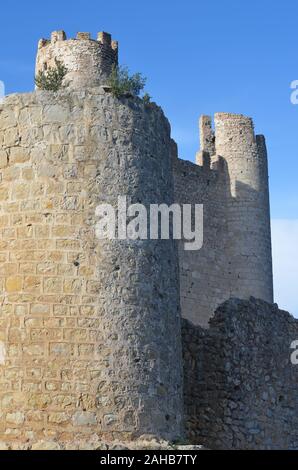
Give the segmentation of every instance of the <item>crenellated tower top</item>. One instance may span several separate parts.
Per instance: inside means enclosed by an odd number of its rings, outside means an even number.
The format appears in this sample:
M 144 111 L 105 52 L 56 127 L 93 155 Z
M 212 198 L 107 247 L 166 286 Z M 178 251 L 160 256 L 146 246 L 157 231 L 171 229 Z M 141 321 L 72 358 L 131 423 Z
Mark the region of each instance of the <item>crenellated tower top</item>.
M 41 39 L 38 44 L 38 49 L 36 61 L 36 74 L 42 70 L 46 70 L 50 67 L 55 65 L 55 60 L 58 60 L 64 64 L 68 70 L 65 80 L 71 87 L 76 89 L 101 85 L 105 83 L 107 76 L 110 74 L 113 64 L 118 65 L 118 42 L 112 40 L 111 35 L 105 32 L 98 33 L 97 40 L 92 39 L 90 33 L 84 32 L 78 32 L 76 38 L 68 40 L 64 31 L 54 31 L 51 35 L 51 39 Z
M 253 120 L 249 117 L 240 114 L 226 113 L 221 112 L 215 113 L 214 120 L 214 128 L 212 124 L 212 116 L 202 115 L 199 120 L 200 150 L 196 155 L 196 164 L 203 166 L 212 166 L 217 162 L 219 157 L 224 157 L 228 163 L 231 163 L 232 156 L 237 159 L 239 171 L 241 171 L 244 163 L 248 156 L 257 158 L 264 159 L 266 154 L 263 147 L 266 147 L 264 136 L 255 134 Z

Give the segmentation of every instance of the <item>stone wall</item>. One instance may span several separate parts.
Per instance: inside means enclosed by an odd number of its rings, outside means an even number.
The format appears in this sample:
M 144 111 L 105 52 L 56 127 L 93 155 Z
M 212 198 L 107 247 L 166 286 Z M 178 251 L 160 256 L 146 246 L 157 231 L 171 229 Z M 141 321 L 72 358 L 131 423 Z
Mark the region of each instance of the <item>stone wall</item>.
M 179 203 L 204 204 L 204 238 L 203 247 L 197 251 L 185 251 L 181 242 L 179 250 L 180 276 L 180 291 L 182 316 L 194 323 L 207 327 L 208 321 L 218 305 L 231 297 L 247 299 L 252 295 L 269 302 L 273 302 L 273 288 L 268 177 L 266 143 L 263 136 L 255 136 L 251 119 L 241 115 L 218 113 L 215 117 L 215 132 L 211 127 L 211 118 L 203 116 L 200 121 L 201 152 L 197 154 L 197 165 L 174 158 L 175 201 Z
M 69 87 L 79 89 L 106 84 L 107 77 L 111 74 L 112 66 L 118 64 L 118 45 L 117 41 L 113 41 L 110 34 L 103 32 L 98 33 L 97 41 L 92 39 L 89 33 L 78 33 L 76 38 L 67 40 L 66 35 L 64 31 L 54 31 L 51 36 L 51 40 L 43 39 L 39 40 L 35 72 L 37 76 L 39 71 L 45 71 L 50 67 L 55 67 L 55 60 L 59 60 L 66 67 L 68 71 L 63 82 Z
M 174 165 L 175 199 L 178 204 L 203 204 L 203 245 L 201 249 L 196 251 L 185 251 L 183 241 L 179 242 L 180 295 L 182 317 L 186 318 L 192 322 L 207 327 L 209 319 L 218 305 L 228 298 L 230 285 L 228 280 L 224 274 L 227 264 L 224 248 L 226 221 L 226 215 L 225 211 L 227 198 L 226 189 L 226 176 L 224 171 L 211 169 L 208 165 L 201 166 L 179 159 L 175 159 Z
M 234 297 L 248 299 L 251 295 L 269 302 L 273 302 L 273 287 L 269 199 L 268 178 L 267 155 L 265 140 L 262 135 L 255 135 L 252 119 L 246 116 L 223 113 L 216 113 L 215 118 L 215 136 L 216 156 L 224 162 L 229 179 L 229 188 L 231 196 L 227 201 L 226 213 L 227 223 L 226 237 L 224 250 L 228 266 L 226 274 L 231 286 L 229 297 Z
M 277 306 L 252 298 L 248 301 L 232 299 L 220 306 L 211 320 L 209 329 L 204 329 L 183 319 L 182 330 L 184 363 L 185 407 L 188 438 L 193 442 L 198 442 L 212 449 L 298 449 L 298 366 L 291 363 L 291 342 L 298 339 L 298 320 L 293 318 L 289 313 L 279 310 Z
M 78 439 L 88 442 L 92 434 L 105 439 L 131 439 L 143 433 L 173 439 L 180 436 L 182 420 L 182 372 L 177 248 L 172 240 L 155 241 L 98 240 L 95 235 L 95 209 L 99 203 L 116 204 L 118 195 L 128 195 L 133 203 L 171 202 L 173 198 L 172 162 L 169 124 L 160 109 L 153 105 L 147 106 L 139 99 L 116 99 L 99 88 L 77 92 L 63 91 L 59 93 L 41 92 L 9 96 L 0 108 L 0 333 L 0 441 L 16 447 L 30 443 L 39 447 L 54 442 L 70 446 Z

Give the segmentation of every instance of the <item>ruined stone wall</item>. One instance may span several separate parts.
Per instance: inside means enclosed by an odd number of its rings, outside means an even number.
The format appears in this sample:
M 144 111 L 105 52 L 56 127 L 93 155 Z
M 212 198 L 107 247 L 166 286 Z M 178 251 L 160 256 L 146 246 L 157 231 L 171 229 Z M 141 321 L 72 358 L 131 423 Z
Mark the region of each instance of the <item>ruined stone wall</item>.
M 117 41 L 112 41 L 110 34 L 103 32 L 98 33 L 97 41 L 92 39 L 89 33 L 78 33 L 76 39 L 66 39 L 66 35 L 64 31 L 56 31 L 52 33 L 50 40 L 42 39 L 39 41 L 36 62 L 36 67 L 35 71 L 37 76 L 39 71 L 46 71 L 50 67 L 55 67 L 55 60 L 60 61 L 68 70 L 63 82 L 69 87 L 74 88 L 81 89 L 85 87 L 92 87 L 105 84 L 107 77 L 111 74 L 112 66 L 118 64 L 118 45 Z
M 227 262 L 224 250 L 224 241 L 226 226 L 226 215 L 225 211 L 227 196 L 226 191 L 227 185 L 225 172 L 221 169 L 217 171 L 211 169 L 209 165 L 200 166 L 183 160 L 175 159 L 174 166 L 175 198 L 177 203 L 184 204 L 203 204 L 203 247 L 197 251 L 185 251 L 183 241 L 179 242 L 180 295 L 182 316 L 195 324 L 200 324 L 207 327 L 210 317 L 220 303 L 227 299 L 229 290 L 229 283 L 224 274 Z
M 197 251 L 185 251 L 181 242 L 179 249 L 181 304 L 182 316 L 197 324 L 206 327 L 217 306 L 231 297 L 247 299 L 252 295 L 269 302 L 273 302 L 273 289 L 268 176 L 266 146 L 264 136 L 255 136 L 251 119 L 240 115 L 217 113 L 215 117 L 215 130 L 212 129 L 211 118 L 203 116 L 200 121 L 201 152 L 197 153 L 197 165 L 174 158 L 175 200 L 180 203 L 203 204 L 204 210 L 203 247 Z
M 139 99 L 115 99 L 100 88 L 85 91 L 52 93 L 42 92 L 8 97 L 0 108 L 0 285 L 1 289 L 0 304 L 0 440 L 13 448 L 34 444 L 33 448 L 65 446 L 69 448 L 79 441 L 89 445 L 91 439 L 130 439 L 144 433 L 171 439 L 180 436 L 182 417 L 182 381 L 178 275 L 176 246 L 171 240 L 157 241 L 98 240 L 95 235 L 95 208 L 101 202 L 115 204 L 119 195 L 129 195 L 133 203 L 171 202 L 173 196 L 172 163 L 170 152 L 170 129 L 162 111 L 153 105 L 147 106 Z
M 182 329 L 184 364 L 184 392 L 186 421 L 188 438 L 193 442 L 199 442 L 212 449 L 298 449 L 298 366 L 291 363 L 291 342 L 298 339 L 298 320 L 293 318 L 289 313 L 279 310 L 277 306 L 252 298 L 248 301 L 232 299 L 220 306 L 210 322 L 210 329 L 204 329 L 184 319 Z
M 273 288 L 271 240 L 267 156 L 265 140 L 263 136 L 255 135 L 252 119 L 241 115 L 219 113 L 215 114 L 215 141 L 217 157 L 223 160 L 227 168 L 227 172 L 229 176 L 231 197 L 227 201 L 227 230 L 225 246 L 225 252 L 229 268 L 226 273 L 230 283 L 230 297 L 249 298 L 252 294 L 255 298 L 260 298 L 269 302 L 273 302 Z

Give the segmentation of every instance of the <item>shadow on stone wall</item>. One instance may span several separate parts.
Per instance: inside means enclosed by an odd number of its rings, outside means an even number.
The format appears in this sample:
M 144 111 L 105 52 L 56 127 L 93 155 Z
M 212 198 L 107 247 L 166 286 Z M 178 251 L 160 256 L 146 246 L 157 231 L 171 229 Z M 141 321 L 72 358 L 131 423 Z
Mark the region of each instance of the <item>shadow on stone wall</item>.
M 217 161 L 210 166 L 209 160 L 201 166 L 177 159 L 174 162 L 175 202 L 182 204 L 203 204 L 204 216 L 204 236 L 203 247 L 197 251 L 184 251 L 184 239 L 179 245 L 180 290 L 182 316 L 195 324 L 208 328 L 208 321 L 217 307 L 222 303 L 232 297 L 249 299 L 250 295 L 272 302 L 272 267 L 270 221 L 267 166 L 265 157 L 263 162 L 256 158 L 256 162 L 252 161 L 251 166 L 258 165 L 258 171 L 253 169 L 252 173 L 259 177 L 259 182 L 255 183 L 255 187 L 230 177 L 229 161 L 217 155 Z M 234 195 L 230 191 L 234 183 Z
M 291 364 L 291 342 L 298 338 L 298 321 L 287 312 L 278 309 L 278 306 L 252 298 L 248 300 L 231 299 L 220 306 L 210 321 L 210 329 L 195 326 L 184 318 L 182 326 L 183 354 L 184 358 L 184 394 L 187 436 L 190 441 L 202 444 L 211 449 L 298 449 L 298 365 Z

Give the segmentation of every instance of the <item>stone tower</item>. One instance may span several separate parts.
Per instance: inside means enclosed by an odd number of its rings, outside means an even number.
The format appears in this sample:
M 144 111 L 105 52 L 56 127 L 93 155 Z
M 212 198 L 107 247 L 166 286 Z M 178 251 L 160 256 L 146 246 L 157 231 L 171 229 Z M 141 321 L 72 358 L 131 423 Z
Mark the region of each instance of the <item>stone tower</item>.
M 269 302 L 273 302 L 273 291 L 272 268 L 270 218 L 267 153 L 265 139 L 263 135 L 255 135 L 253 122 L 251 118 L 241 115 L 225 113 L 215 113 L 215 132 L 211 127 L 211 118 L 203 116 L 200 123 L 201 133 L 201 147 L 204 154 L 209 156 L 212 166 L 225 174 L 227 187 L 225 216 L 226 220 L 226 228 L 224 252 L 227 264 L 226 275 L 229 282 L 229 296 L 247 299 L 252 295 Z
M 0 197 L 1 251 L 0 282 L 1 286 L 0 357 L 0 440 L 15 448 L 32 444 L 33 448 L 87 445 L 94 439 L 115 439 L 128 440 L 144 434 L 171 439 L 180 437 L 182 429 L 182 367 L 177 248 L 173 240 L 99 240 L 95 235 L 97 205 L 107 203 L 116 206 L 119 195 L 127 196 L 134 203 L 171 203 L 173 199 L 173 182 L 170 127 L 160 108 L 154 105 L 147 106 L 138 98 L 115 98 L 100 87 L 85 88 L 100 84 L 110 67 L 117 59 L 117 49 L 107 34 L 100 35 L 100 42 L 91 41 L 88 36 L 80 34 L 76 40 L 66 41 L 64 33 L 53 33 L 51 42 L 39 42 L 37 70 L 58 56 L 69 69 L 68 79 L 73 86 L 57 93 L 38 91 L 33 93 L 8 97 L 0 107 Z
M 64 81 L 72 88 L 82 88 L 103 85 L 111 70 L 112 66 L 118 64 L 118 45 L 117 41 L 113 41 L 110 34 L 103 32 L 98 33 L 97 41 L 92 39 L 89 33 L 78 33 L 75 39 L 66 40 L 66 35 L 64 31 L 56 31 L 51 34 L 51 40 L 41 39 L 38 45 L 38 51 L 36 61 L 36 74 L 40 71 L 46 70 L 50 67 L 55 65 L 55 59 L 60 61 L 69 69 Z
M 252 296 L 271 302 L 273 298 L 273 289 L 268 176 L 266 144 L 263 136 L 255 136 L 252 119 L 241 115 L 222 113 L 216 113 L 214 130 L 211 116 L 202 116 L 199 121 L 200 141 L 200 152 L 197 153 L 196 164 L 174 158 L 175 202 L 191 204 L 203 204 L 204 214 L 204 240 L 202 248 L 198 251 L 188 252 L 183 249 L 183 243 L 179 244 L 180 291 L 182 316 L 195 323 L 208 328 L 210 319 L 219 305 L 231 297 L 246 299 Z
M 232 296 L 247 300 L 251 295 L 272 303 L 273 297 L 267 155 L 264 136 L 255 135 L 252 120 L 242 115 L 219 113 L 215 115 L 215 130 L 210 116 L 200 118 L 201 149 L 196 164 L 178 158 L 177 147 L 170 135 L 170 126 L 160 107 L 133 96 L 114 97 L 104 85 L 113 65 L 118 63 L 118 47 L 109 34 L 101 32 L 95 42 L 88 33 L 78 33 L 76 39 L 67 40 L 64 31 L 55 31 L 49 40 L 39 41 L 35 72 L 53 67 L 56 58 L 68 68 L 64 86 L 58 93 L 37 90 L 33 93 L 10 95 L 0 107 L 0 447 L 21 448 L 97 448 L 101 441 L 133 440 L 143 435 L 173 440 L 182 437 L 185 429 L 184 407 L 190 423 L 194 417 L 195 435 L 206 418 L 210 432 L 229 429 L 230 414 L 222 429 L 217 426 L 223 410 L 230 409 L 222 402 L 238 393 L 233 381 L 226 380 L 226 360 L 221 347 L 228 329 L 219 338 L 216 320 L 223 326 L 220 309 L 207 327 L 217 307 Z M 186 252 L 183 241 L 125 238 L 125 225 L 116 239 L 100 238 L 96 229 L 100 217 L 97 208 L 102 204 L 114 207 L 119 231 L 119 196 L 126 196 L 128 204 L 142 205 L 149 209 L 149 204 L 204 204 L 203 248 Z M 275 326 L 289 323 L 272 322 L 264 302 L 244 301 L 244 337 L 240 325 L 235 334 L 233 301 L 223 308 L 234 338 L 240 341 L 241 355 L 248 335 L 251 341 L 263 331 L 279 331 Z M 258 389 L 256 396 L 257 412 L 263 407 Z M 182 365 L 181 332 L 184 344 L 184 371 Z M 243 374 L 256 378 L 254 367 Z M 285 331 L 286 359 L 290 337 Z M 186 319 L 182 333 L 180 314 Z M 226 394 L 224 387 L 231 383 L 233 388 Z M 245 387 L 241 407 L 248 396 Z M 238 421 L 238 408 L 233 415 Z

